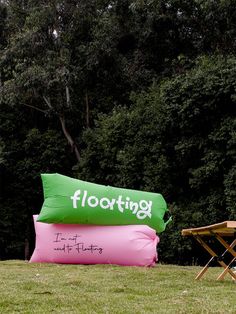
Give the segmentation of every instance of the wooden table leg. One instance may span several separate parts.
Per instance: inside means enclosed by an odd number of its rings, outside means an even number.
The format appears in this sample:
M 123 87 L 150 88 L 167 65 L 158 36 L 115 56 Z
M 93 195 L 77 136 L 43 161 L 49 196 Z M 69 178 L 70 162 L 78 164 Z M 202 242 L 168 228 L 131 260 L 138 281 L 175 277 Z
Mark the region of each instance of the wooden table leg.
M 209 268 L 210 264 L 215 258 L 215 256 L 212 256 L 212 257 L 204 267 L 197 275 L 195 278 L 197 280 L 201 278 L 207 270 Z
M 236 257 L 236 253 L 233 248 L 234 248 L 234 247 L 236 244 L 236 239 L 229 245 L 220 235 L 216 234 L 215 235 L 215 236 L 220 243 L 225 247 L 227 252 L 229 252 L 234 256 L 232 257 Z
M 230 275 L 235 279 L 236 279 L 236 274 L 222 261 L 218 259 L 219 256 L 207 245 L 199 235 L 195 235 L 196 240 L 201 244 L 212 257 L 202 270 L 199 273 L 196 277 L 195 279 L 200 279 L 204 274 L 207 270 L 212 260 L 216 258 L 218 263 L 224 268 L 226 273 L 229 272 Z M 226 243 L 226 245 L 230 247 L 231 251 L 233 249 Z M 234 242 L 231 245 L 235 246 Z
M 236 253 L 233 249 L 236 244 L 236 239 L 229 245 L 222 237 L 217 234 L 215 235 L 218 240 L 226 249 L 227 250 L 223 253 L 230 252 L 233 256 L 233 258 L 228 265 L 226 269 L 218 276 L 217 280 L 223 280 L 228 271 L 229 272 L 231 276 L 236 280 L 236 275 L 233 271 L 233 277 L 232 275 L 229 271 L 230 267 L 232 264 L 236 259 Z
M 224 271 L 218 276 L 217 280 L 223 280 L 225 276 L 229 271 L 230 267 L 232 264 L 236 259 L 236 257 L 234 257 L 228 265 L 226 269 L 224 269 Z M 235 281 L 236 279 L 236 273 L 235 275 L 233 271 L 234 276 L 231 275 L 231 272 L 230 274 L 234 279 Z
M 209 254 L 213 256 L 212 257 L 204 267 L 198 274 L 195 278 L 197 280 L 201 278 L 205 273 L 209 267 L 211 262 L 217 257 L 217 254 L 204 242 L 200 236 L 196 235 L 194 235 L 194 238 L 207 250 Z

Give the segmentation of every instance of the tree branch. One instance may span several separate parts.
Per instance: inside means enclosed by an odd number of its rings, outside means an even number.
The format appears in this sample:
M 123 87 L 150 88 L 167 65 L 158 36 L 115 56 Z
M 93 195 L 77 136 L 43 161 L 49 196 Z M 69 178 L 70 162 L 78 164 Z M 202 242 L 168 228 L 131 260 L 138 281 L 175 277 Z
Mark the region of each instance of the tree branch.
M 54 109 L 53 108 L 51 104 L 50 98 L 47 98 L 47 97 L 43 95 L 43 98 L 47 105 L 50 109 Z
M 67 106 L 69 109 L 70 105 L 70 92 L 68 86 L 66 86 L 66 100 Z
M 35 106 L 26 104 L 23 104 L 24 106 L 29 107 L 40 112 L 44 113 L 44 114 L 48 112 L 45 110 L 43 110 Z

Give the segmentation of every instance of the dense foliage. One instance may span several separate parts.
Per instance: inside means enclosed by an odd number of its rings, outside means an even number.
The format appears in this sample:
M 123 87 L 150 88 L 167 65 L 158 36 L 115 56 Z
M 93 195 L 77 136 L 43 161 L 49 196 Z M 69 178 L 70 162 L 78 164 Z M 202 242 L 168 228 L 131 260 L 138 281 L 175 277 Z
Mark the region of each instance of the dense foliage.
M 235 0 L 202 1 L 197 0 L 185 1 L 172 0 L 136 1 L 121 0 L 117 1 L 65 1 L 51 0 L 38 2 L 33 0 L 21 1 L 0 1 L 0 199 L 1 203 L 0 220 L 0 258 L 24 257 L 29 255 L 29 244 L 33 246 L 32 214 L 39 212 L 42 201 L 40 172 L 58 172 L 93 182 L 162 193 L 166 199 L 173 217 L 173 221 L 161 238 L 160 254 L 163 262 L 191 263 L 197 254 L 194 244 L 181 238 L 180 232 L 183 227 L 197 226 L 236 218 L 236 58 L 234 53 L 236 44 L 235 11 Z

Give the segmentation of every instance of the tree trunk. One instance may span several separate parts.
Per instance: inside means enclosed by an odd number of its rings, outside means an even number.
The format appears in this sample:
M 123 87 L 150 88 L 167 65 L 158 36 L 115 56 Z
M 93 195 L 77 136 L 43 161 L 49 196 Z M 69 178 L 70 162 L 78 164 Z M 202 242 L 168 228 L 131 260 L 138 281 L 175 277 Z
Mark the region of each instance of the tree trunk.
M 30 255 L 29 248 L 29 241 L 26 237 L 25 239 L 25 243 L 24 254 L 25 260 L 29 260 Z
M 86 92 L 85 96 L 86 110 L 86 124 L 87 128 L 90 128 L 90 121 L 89 112 L 90 114 L 89 109 L 89 103 L 87 91 Z
M 63 132 L 66 138 L 72 149 L 72 150 L 75 154 L 78 162 L 80 162 L 81 157 L 80 154 L 78 147 L 68 131 L 66 127 L 65 119 L 64 115 L 61 115 L 60 118 L 60 120 Z

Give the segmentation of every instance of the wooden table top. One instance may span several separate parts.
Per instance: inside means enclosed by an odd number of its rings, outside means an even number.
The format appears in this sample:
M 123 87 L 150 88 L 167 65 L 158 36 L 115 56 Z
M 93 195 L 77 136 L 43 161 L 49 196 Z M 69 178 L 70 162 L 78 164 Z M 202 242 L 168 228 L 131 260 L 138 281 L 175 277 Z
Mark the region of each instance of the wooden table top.
M 213 234 L 218 234 L 224 236 L 234 236 L 236 233 L 236 221 L 225 221 L 223 222 L 211 225 L 195 228 L 183 229 L 182 232 L 182 236 L 186 236 L 203 235 L 210 236 Z

